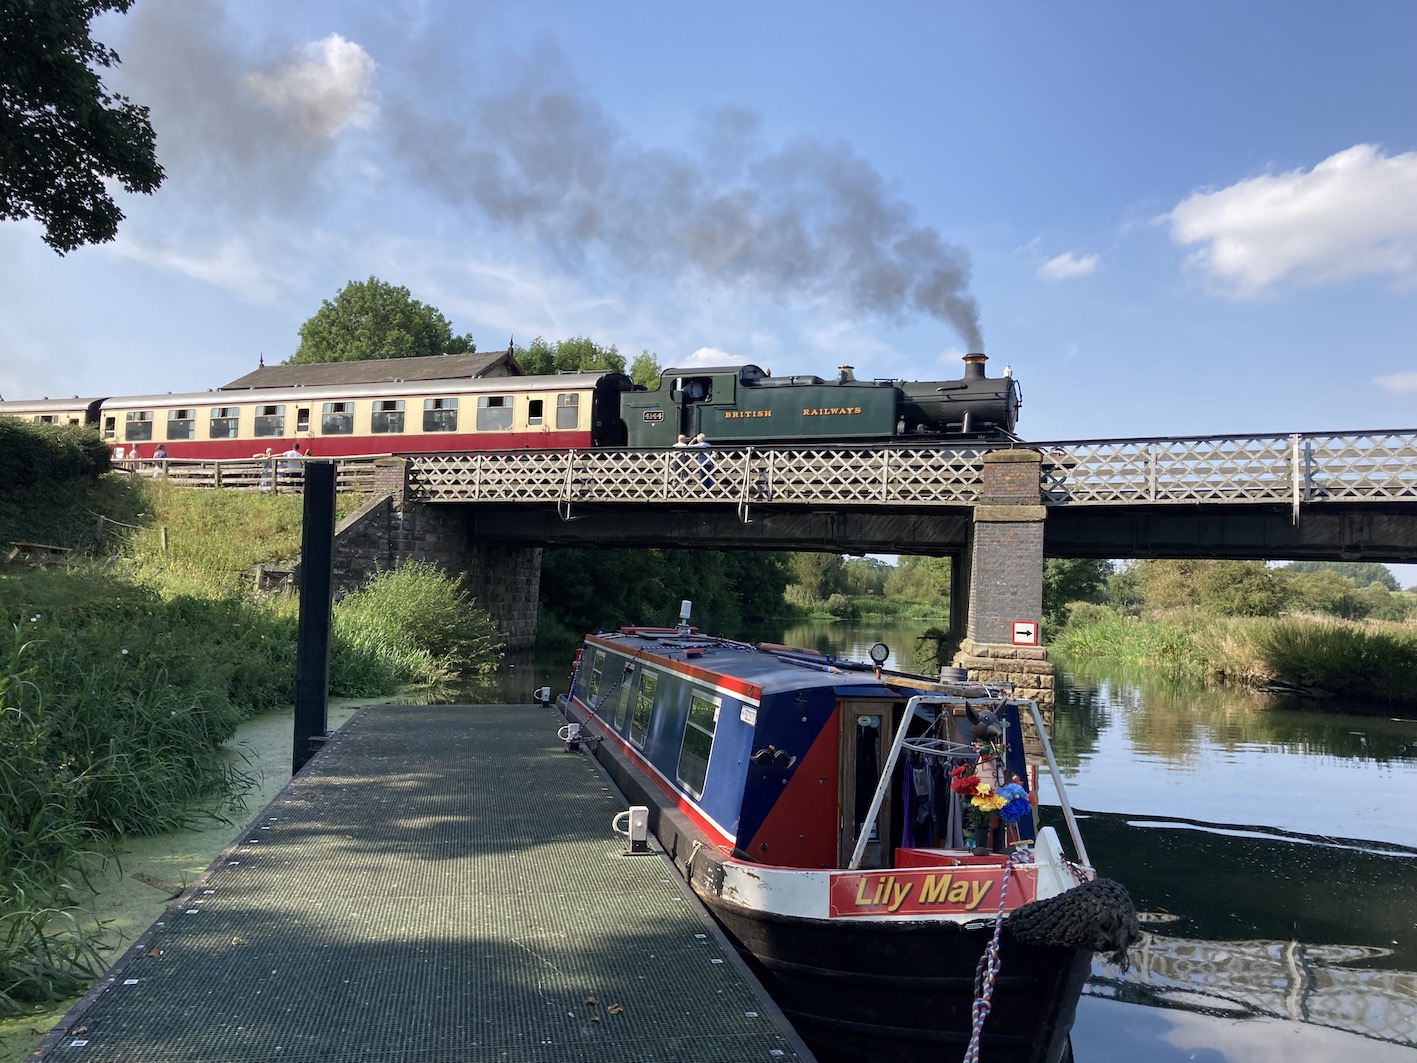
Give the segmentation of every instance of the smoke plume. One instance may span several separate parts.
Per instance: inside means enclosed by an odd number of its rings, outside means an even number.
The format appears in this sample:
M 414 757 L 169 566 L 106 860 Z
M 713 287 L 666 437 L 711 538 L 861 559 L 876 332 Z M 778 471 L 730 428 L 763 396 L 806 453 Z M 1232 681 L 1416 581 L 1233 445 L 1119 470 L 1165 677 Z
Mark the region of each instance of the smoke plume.
M 970 350 L 983 350 L 977 303 L 968 291 L 970 264 L 967 252 L 946 242 L 935 228 L 918 224 L 914 209 L 888 188 L 880 173 L 844 143 L 801 138 L 775 149 L 764 144 L 759 117 L 746 109 L 724 109 L 704 119 L 694 148 L 681 151 L 656 150 L 634 143 L 597 105 L 571 90 L 524 85 L 512 91 L 481 97 L 455 119 L 439 119 L 414 106 L 393 107 L 388 116 L 394 151 L 420 182 L 452 205 L 472 205 L 571 261 L 605 253 L 620 270 L 660 276 L 694 275 L 771 298 L 805 296 L 835 300 L 856 311 L 900 322 L 921 313 L 951 324 Z

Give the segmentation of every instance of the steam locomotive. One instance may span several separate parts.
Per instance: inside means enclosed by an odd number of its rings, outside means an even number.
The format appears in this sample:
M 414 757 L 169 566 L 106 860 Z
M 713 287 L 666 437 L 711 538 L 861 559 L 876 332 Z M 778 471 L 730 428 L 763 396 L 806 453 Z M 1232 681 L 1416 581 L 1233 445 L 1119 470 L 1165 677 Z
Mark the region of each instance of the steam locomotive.
M 986 377 L 983 354 L 968 354 L 960 380 L 922 382 L 856 379 L 852 367 L 842 367 L 833 379 L 802 375 L 775 377 L 756 365 L 666 370 L 654 389 L 644 389 L 618 372 L 583 372 L 554 375 L 399 380 L 397 359 L 390 360 L 387 381 L 277 387 L 124 397 L 0 402 L 0 413 L 43 423 L 89 425 L 98 430 L 117 458 L 151 457 L 160 443 L 170 458 L 245 458 L 291 447 L 322 457 L 496 450 L 613 447 L 652 448 L 673 446 L 679 436 L 703 433 L 714 445 L 1012 439 L 1022 392 L 1008 369 L 998 378 Z

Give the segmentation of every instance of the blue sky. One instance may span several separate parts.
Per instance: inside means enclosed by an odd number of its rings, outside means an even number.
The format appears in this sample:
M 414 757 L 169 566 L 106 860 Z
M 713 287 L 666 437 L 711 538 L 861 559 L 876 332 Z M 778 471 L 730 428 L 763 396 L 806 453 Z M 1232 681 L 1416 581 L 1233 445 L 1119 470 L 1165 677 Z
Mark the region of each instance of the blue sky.
M 1394 2 L 1007 3 L 717 3 L 712 5 L 291 0 L 138 0 L 129 14 L 100 19 L 95 33 L 123 57 L 110 83 L 150 109 L 168 179 L 154 197 L 118 195 L 127 216 L 115 243 L 56 256 L 31 222 L 0 222 L 0 393 L 9 398 L 205 390 L 294 352 L 300 324 L 348 281 L 375 275 L 438 307 L 482 349 L 581 335 L 676 366 L 707 359 L 752 361 L 780 372 L 826 372 L 850 362 L 861 376 L 951 379 L 976 325 L 995 373 L 1009 363 L 1025 390 L 1020 432 L 1035 440 L 1411 427 L 1417 360 L 1417 4 Z

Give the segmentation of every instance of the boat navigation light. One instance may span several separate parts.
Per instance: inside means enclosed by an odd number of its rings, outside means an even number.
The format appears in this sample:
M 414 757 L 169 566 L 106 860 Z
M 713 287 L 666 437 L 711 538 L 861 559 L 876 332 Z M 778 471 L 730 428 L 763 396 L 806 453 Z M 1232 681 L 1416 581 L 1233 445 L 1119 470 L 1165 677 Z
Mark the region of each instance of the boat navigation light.
M 679 616 L 679 627 L 681 631 L 686 632 L 689 626 L 689 622 L 692 610 L 692 604 L 691 600 L 685 599 L 681 601 Z
M 876 678 L 879 679 L 882 667 L 891 654 L 888 646 L 880 641 L 870 646 L 869 655 L 876 667 Z

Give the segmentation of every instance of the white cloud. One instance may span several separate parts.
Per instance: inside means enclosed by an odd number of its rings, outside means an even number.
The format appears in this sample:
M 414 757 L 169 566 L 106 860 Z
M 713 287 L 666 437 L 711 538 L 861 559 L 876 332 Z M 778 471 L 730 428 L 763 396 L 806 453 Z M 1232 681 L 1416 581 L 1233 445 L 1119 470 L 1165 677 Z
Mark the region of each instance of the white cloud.
M 348 126 L 367 126 L 377 112 L 373 80 L 376 64 L 363 47 L 335 33 L 325 38 L 302 45 L 292 60 L 271 73 L 251 72 L 243 81 L 258 100 L 274 110 L 291 113 L 305 134 L 313 138 L 331 138 Z
M 710 367 L 741 364 L 745 359 L 730 354 L 718 348 L 712 347 L 700 347 L 686 358 L 674 360 L 672 364 L 672 368 L 687 368 Z
M 1417 392 L 1417 372 L 1411 371 L 1406 371 L 1375 377 L 1375 383 L 1384 390 L 1400 393 Z
M 274 301 L 287 291 L 289 279 L 272 271 L 270 249 L 258 250 L 237 235 L 227 238 L 211 247 L 201 247 L 187 240 L 180 249 L 159 244 L 144 244 L 130 234 L 120 231 L 120 238 L 103 248 L 103 252 L 162 270 L 172 270 L 203 281 L 228 292 L 247 302 L 261 303 Z
M 1051 281 L 1060 281 L 1092 274 L 1096 271 L 1100 263 L 1100 255 L 1090 254 L 1079 257 L 1070 252 L 1065 252 L 1045 262 L 1038 271 L 1041 278 Z
M 1386 276 L 1405 286 L 1417 282 L 1417 151 L 1388 157 L 1376 145 L 1360 144 L 1327 158 L 1309 170 L 1248 178 L 1224 189 L 1193 193 L 1164 216 L 1178 245 L 1201 245 L 1186 261 L 1226 285 L 1236 298 L 1253 298 L 1282 283 L 1311 287 L 1366 276 Z

